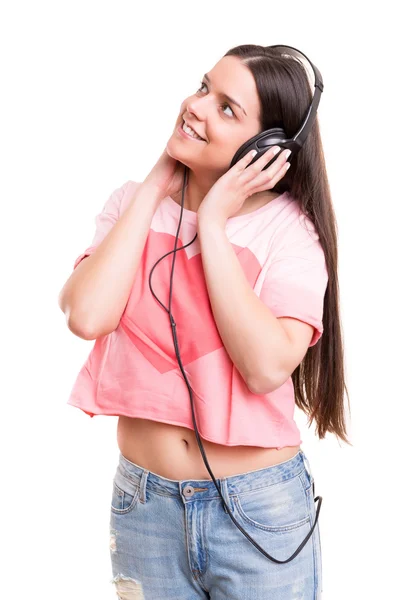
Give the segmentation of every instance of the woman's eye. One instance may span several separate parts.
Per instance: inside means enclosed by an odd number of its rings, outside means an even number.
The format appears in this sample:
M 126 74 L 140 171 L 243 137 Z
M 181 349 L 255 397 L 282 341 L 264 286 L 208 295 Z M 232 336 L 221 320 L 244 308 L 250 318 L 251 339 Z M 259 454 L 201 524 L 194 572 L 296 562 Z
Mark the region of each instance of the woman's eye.
M 227 107 L 231 111 L 232 115 L 227 115 L 234 117 L 235 115 L 231 108 L 229 104 L 225 102 L 225 103 L 221 105 Z M 200 86 L 197 91 L 198 92 L 200 92 L 202 87 L 204 86 L 207 87 L 206 83 L 201 81 Z
M 230 105 L 227 103 L 225 103 L 221 106 L 226 106 L 231 112 L 233 117 L 234 116 L 235 116 L 231 108 L 230 109 Z
M 205 83 L 203 82 L 200 83 L 200 88 L 196 91 L 201 91 L 201 89 L 204 85 L 205 86 L 207 87 Z

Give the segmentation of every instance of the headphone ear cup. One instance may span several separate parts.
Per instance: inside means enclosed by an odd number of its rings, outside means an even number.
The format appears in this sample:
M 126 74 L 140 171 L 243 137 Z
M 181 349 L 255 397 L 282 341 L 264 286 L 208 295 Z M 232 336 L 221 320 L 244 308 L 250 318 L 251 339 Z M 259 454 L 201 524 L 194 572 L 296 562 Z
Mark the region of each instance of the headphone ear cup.
M 232 160 L 229 169 L 253 149 L 257 150 L 257 154 L 251 162 L 250 165 L 270 148 L 275 145 L 283 146 L 289 141 L 283 129 L 276 127 L 257 134 L 245 142 L 236 152 Z M 273 159 L 276 159 L 278 155 Z M 269 166 L 268 164 L 265 168 Z

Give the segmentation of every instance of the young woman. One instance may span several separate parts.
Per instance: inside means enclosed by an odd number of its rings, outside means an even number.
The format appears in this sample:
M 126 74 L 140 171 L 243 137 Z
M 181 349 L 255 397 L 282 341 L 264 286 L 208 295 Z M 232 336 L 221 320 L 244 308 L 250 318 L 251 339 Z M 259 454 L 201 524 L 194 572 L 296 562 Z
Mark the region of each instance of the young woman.
M 79 336 L 96 342 L 74 385 L 68 402 L 92 416 L 99 414 L 118 415 L 119 464 L 113 481 L 109 547 L 118 598 L 173 599 L 205 598 L 239 600 L 319 598 L 323 584 L 319 523 L 298 556 L 286 562 L 309 532 L 315 520 L 314 481 L 293 416 L 295 402 L 315 422 L 321 440 L 328 430 L 347 442 L 343 400 L 345 386 L 339 306 L 336 227 L 317 120 L 300 152 L 291 158 L 291 169 L 284 152 L 265 170 L 274 156 L 272 148 L 250 165 L 250 155 L 229 168 L 234 153 L 246 140 L 271 127 L 282 126 L 289 137 L 297 130 L 313 96 L 303 64 L 273 48 L 248 45 L 232 48 L 204 77 L 198 90 L 183 101 L 166 149 L 143 183 L 128 181 L 112 193 L 96 220 L 96 233 L 91 245 L 75 260 L 74 271 L 60 294 L 60 305 L 68 317 L 68 327 Z M 175 269 L 172 304 L 181 358 L 194 396 L 196 420 L 209 465 L 235 518 L 259 545 L 277 561 L 269 560 L 247 540 L 228 515 L 201 456 L 192 421 L 188 389 L 177 363 L 169 317 L 159 302 L 168 303 L 172 257 L 171 252 L 151 271 L 159 258 L 171 251 L 180 219 L 184 166 L 189 174 L 185 190 L 182 220 Z M 148 277 L 159 301 L 152 295 Z

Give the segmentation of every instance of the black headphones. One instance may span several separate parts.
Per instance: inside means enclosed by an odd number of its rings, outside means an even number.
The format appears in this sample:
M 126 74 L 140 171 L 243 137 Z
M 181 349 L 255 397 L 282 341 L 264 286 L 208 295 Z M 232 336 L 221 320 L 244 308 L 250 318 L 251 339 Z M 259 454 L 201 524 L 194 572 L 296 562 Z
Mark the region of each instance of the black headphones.
M 321 74 L 315 65 L 307 58 L 305 54 L 290 46 L 274 45 L 267 48 L 290 48 L 296 52 L 291 54 L 295 56 L 297 52 L 305 57 L 313 69 L 315 90 L 311 104 L 298 131 L 292 138 L 288 138 L 283 129 L 279 127 L 271 128 L 252 137 L 239 148 L 235 154 L 232 160 L 229 168 L 231 168 L 249 152 L 254 149 L 258 152 L 252 160 L 246 167 L 251 165 L 263 154 L 270 148 L 275 145 L 281 146 L 282 150 L 262 169 L 267 169 L 279 156 L 284 149 L 291 149 L 290 159 L 300 151 L 307 137 L 314 122 L 322 91 L 324 87 Z
M 323 497 L 317 496 L 313 499 L 318 502 L 315 521 L 310 531 L 291 557 L 285 560 L 279 560 L 274 558 L 265 551 L 261 547 L 241 526 L 235 519 L 226 503 L 219 486 L 209 465 L 199 434 L 195 417 L 192 391 L 181 361 L 176 334 L 176 324 L 171 312 L 172 286 L 176 252 L 185 248 L 193 243 L 197 237 L 197 233 L 191 242 L 181 247 L 177 248 L 178 237 L 182 220 L 184 199 L 184 193 L 187 177 L 187 167 L 185 164 L 181 206 L 181 213 L 176 236 L 174 249 L 163 256 L 153 265 L 149 277 L 149 285 L 152 294 L 169 315 L 177 360 L 188 388 L 190 397 L 194 429 L 198 445 L 207 469 L 222 500 L 226 511 L 234 523 L 239 529 L 259 551 L 272 561 L 278 563 L 285 563 L 294 559 L 304 546 L 312 534 L 317 522 Z M 290 46 L 282 45 L 274 45 L 267 48 L 290 48 L 296 52 L 292 53 L 297 58 L 296 53 L 305 57 L 313 69 L 315 90 L 311 104 L 298 131 L 292 138 L 288 138 L 283 129 L 279 127 L 271 128 L 252 137 L 237 150 L 230 164 L 230 168 L 249 152 L 253 149 L 257 150 L 257 154 L 247 167 L 273 146 L 278 145 L 283 148 L 263 169 L 267 169 L 285 148 L 292 151 L 291 157 L 300 151 L 309 132 L 314 122 L 323 87 L 323 82 L 320 72 L 307 57 L 304 53 Z M 154 293 L 151 284 L 151 278 L 154 269 L 160 261 L 173 252 L 173 256 L 170 284 L 169 306 L 168 310 Z M 315 492 L 313 481 L 313 493 Z

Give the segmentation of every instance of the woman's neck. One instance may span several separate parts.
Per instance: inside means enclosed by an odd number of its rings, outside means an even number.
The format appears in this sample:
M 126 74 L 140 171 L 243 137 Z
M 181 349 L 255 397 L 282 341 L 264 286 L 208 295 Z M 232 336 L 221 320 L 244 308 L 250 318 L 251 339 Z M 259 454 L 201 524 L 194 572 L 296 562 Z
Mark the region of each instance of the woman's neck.
M 267 204 L 272 200 L 281 195 L 279 192 L 272 192 L 269 190 L 265 190 L 252 195 L 246 199 L 239 211 L 231 216 L 238 216 L 250 213 L 258 209 Z M 184 196 L 184 208 L 193 212 L 197 212 L 203 198 L 195 200 L 192 199 L 190 193 L 189 187 L 187 185 Z M 180 207 L 181 205 L 182 189 L 180 191 L 170 197 L 176 202 Z

